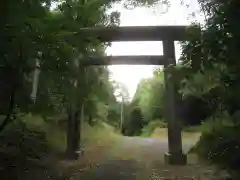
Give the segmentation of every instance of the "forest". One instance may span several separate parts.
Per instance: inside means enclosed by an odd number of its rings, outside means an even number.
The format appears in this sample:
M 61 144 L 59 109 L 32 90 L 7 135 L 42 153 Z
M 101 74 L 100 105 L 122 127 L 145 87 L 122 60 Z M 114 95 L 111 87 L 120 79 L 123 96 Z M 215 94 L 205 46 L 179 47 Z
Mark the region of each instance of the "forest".
M 152 78 L 142 80 L 139 84 L 131 102 L 124 86 L 112 80 L 107 66 L 85 67 L 81 64 L 83 57 L 94 55 L 103 56 L 110 43 L 102 43 L 92 39 L 90 43 L 82 40 L 81 34 L 77 33 L 80 28 L 100 26 L 119 26 L 120 20 L 120 12 L 116 11 L 108 13 L 114 3 L 123 2 L 119 0 L 25 0 L 21 1 L 11 0 L 2 0 L 0 5 L 3 25 L 1 29 L 0 94 L 0 177 L 4 179 L 65 179 L 55 171 L 55 162 L 59 159 L 75 159 L 73 151 L 93 137 L 98 136 L 97 131 L 101 132 L 102 122 L 114 128 L 117 133 L 127 136 L 150 136 L 156 127 L 167 128 L 167 122 L 164 118 L 164 104 L 165 98 L 164 71 L 170 71 L 171 75 L 170 79 L 178 88 L 178 92 L 181 96 L 181 100 L 178 105 L 181 109 L 182 131 L 201 131 L 201 137 L 193 150 L 202 158 L 227 170 L 239 178 L 237 171 L 240 166 L 239 146 L 240 128 L 239 120 L 240 98 L 238 94 L 240 79 L 240 64 L 238 60 L 240 37 L 240 24 L 238 20 L 240 13 L 240 2 L 236 0 L 225 1 L 219 0 L 197 0 L 205 17 L 204 26 L 194 22 L 188 29 L 190 40 L 181 43 L 182 53 L 177 66 L 170 66 L 165 69 L 155 68 Z M 124 0 L 124 7 L 150 7 L 158 3 L 163 3 L 171 7 L 171 3 L 165 0 Z M 79 127 L 78 131 L 67 133 L 67 128 L 71 128 L 67 123 L 71 118 Z M 85 137 L 82 133 L 88 131 L 86 127 L 95 129 Z M 81 136 L 80 140 L 72 138 L 74 136 Z M 124 101 L 117 101 L 120 96 Z M 105 133 L 102 138 L 109 136 Z M 124 121 L 120 122 L 121 117 Z

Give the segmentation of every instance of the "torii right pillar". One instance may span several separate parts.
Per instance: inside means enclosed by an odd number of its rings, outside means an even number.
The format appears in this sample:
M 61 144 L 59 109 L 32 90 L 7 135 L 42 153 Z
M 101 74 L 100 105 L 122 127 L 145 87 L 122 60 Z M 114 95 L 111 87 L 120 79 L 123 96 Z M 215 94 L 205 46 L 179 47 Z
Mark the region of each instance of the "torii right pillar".
M 165 100 L 166 104 L 165 105 L 166 110 L 165 111 L 165 117 L 168 123 L 168 152 L 164 153 L 165 163 L 172 165 L 185 165 L 187 162 L 187 157 L 184 153 L 183 155 L 182 147 L 181 126 L 181 120 L 178 115 L 179 115 L 179 110 L 178 106 L 180 98 L 180 97 L 174 84 L 171 80 L 168 79 L 169 75 L 168 71 L 164 72 L 166 98 Z M 163 41 L 163 53 L 166 60 L 164 67 L 168 67 L 170 65 L 176 65 L 175 51 L 174 42 L 173 40 L 166 40 L 168 41 Z

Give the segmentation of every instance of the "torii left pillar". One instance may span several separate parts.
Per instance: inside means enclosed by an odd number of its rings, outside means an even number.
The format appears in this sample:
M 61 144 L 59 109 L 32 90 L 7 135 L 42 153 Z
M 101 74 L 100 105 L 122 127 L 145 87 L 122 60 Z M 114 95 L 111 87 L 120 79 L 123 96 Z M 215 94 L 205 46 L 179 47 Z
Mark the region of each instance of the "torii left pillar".
M 168 149 L 169 151 L 165 153 L 165 163 L 173 165 L 185 165 L 187 162 L 187 157 L 184 153 L 183 155 L 182 147 L 181 126 L 181 121 L 179 117 L 179 109 L 178 105 L 180 98 L 179 100 L 180 97 L 174 84 L 175 83 L 170 81 L 172 80 L 169 80 L 169 74 L 168 70 L 165 69 L 164 73 L 165 85 L 165 90 L 166 96 L 165 103 L 166 101 L 165 108 L 166 108 L 165 113 L 165 117 L 168 123 Z M 163 41 L 163 53 L 166 60 L 165 68 L 169 66 L 170 65 L 176 65 L 175 52 L 174 42 L 173 40 L 169 40 L 167 41 Z

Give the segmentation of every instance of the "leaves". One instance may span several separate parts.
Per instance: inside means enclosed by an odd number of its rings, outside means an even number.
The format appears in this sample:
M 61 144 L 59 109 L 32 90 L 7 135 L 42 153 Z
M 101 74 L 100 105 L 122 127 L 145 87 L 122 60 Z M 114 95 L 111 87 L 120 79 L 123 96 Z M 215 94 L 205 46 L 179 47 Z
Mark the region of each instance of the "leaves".
M 8 64 L 15 67 L 19 70 L 19 81 L 22 82 L 18 97 L 19 101 L 18 105 L 21 111 L 38 113 L 44 116 L 53 115 L 57 113 L 65 113 L 69 103 L 72 103 L 79 107 L 84 102 L 87 115 L 100 116 L 104 119 L 107 115 L 109 102 L 113 103 L 117 103 L 114 93 L 114 88 L 109 81 L 109 73 L 106 67 L 89 67 L 86 71 L 81 65 L 81 59 L 92 54 L 103 56 L 106 46 L 98 41 L 93 41 L 89 43 L 82 41 L 81 34 L 76 37 L 76 33 L 80 28 L 88 26 L 119 25 L 119 13 L 115 12 L 109 15 L 107 11 L 111 3 L 116 1 L 109 0 L 99 1 L 95 0 L 81 1 L 68 1 L 59 3 L 57 8 L 51 12 L 48 5 L 55 1 L 43 0 L 39 1 L 37 0 L 33 3 L 29 0 L 21 1 L 17 2 L 13 0 L 6 1 L 6 20 L 1 33 L 2 47 L 0 52 L 2 56 L 1 65 L 4 66 Z M 36 105 L 29 104 L 29 98 L 32 86 L 32 72 L 37 58 L 40 60 L 41 70 Z M 42 52 L 42 57 L 38 57 L 38 52 Z M 28 101 L 23 101 L 23 97 L 28 97 Z
M 140 82 L 135 93 L 132 104 L 140 108 L 144 118 L 144 121 L 148 122 L 154 119 L 161 118 L 163 117 L 163 113 L 164 103 L 163 99 L 164 95 L 164 82 L 163 71 L 159 70 L 154 71 L 155 76 L 153 78 L 145 79 Z
M 185 98 L 190 95 L 199 97 L 210 96 L 219 97 L 221 102 L 219 106 L 224 107 L 229 111 L 233 112 L 239 108 L 239 97 L 235 92 L 239 91 L 239 86 L 238 86 L 240 78 L 239 74 L 240 66 L 238 59 L 239 55 L 239 50 L 235 47 L 239 46 L 239 25 L 237 22 L 236 15 L 240 12 L 237 6 L 237 1 L 224 2 L 208 0 L 209 1 L 199 1 L 202 8 L 207 16 L 206 19 L 206 24 L 202 27 L 200 32 L 198 27 L 194 25 L 187 30 L 190 40 L 189 42 L 182 43 L 182 55 L 180 59 L 180 63 L 171 74 L 176 77 L 175 81 L 180 85 L 180 91 Z M 210 103 L 213 99 L 206 99 Z

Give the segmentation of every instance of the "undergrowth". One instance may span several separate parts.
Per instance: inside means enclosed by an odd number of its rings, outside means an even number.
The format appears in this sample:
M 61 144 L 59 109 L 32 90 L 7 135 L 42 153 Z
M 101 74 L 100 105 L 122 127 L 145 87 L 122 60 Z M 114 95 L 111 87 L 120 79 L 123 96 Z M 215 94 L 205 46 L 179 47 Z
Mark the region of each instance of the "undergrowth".
M 215 118 L 210 118 L 205 126 L 206 128 L 202 128 L 202 134 L 197 144 L 191 151 L 196 153 L 202 158 L 218 166 L 219 168 L 227 170 L 236 176 L 237 173 L 236 180 L 240 178 L 238 171 L 240 167 L 240 153 L 239 155 L 240 149 L 240 124 L 233 124 L 232 117 L 228 116 L 229 117 Z
M 62 163 L 64 153 L 66 148 L 66 137 L 65 128 L 60 127 L 55 121 L 45 121 L 40 117 L 26 116 L 21 119 L 17 119 L 2 132 L 0 134 L 0 177 L 4 180 L 15 180 L 19 179 L 28 180 L 56 180 L 54 179 L 61 180 L 71 177 L 71 172 L 66 170 L 69 167 L 63 167 L 66 169 L 59 169 L 60 159 Z M 84 123 L 82 141 L 83 145 L 87 147 L 98 146 L 100 147 L 113 142 L 110 137 L 115 137 L 112 127 L 102 123 L 98 123 L 92 127 L 86 123 Z M 81 166 L 78 162 L 78 170 Z
M 155 120 L 154 120 L 148 123 L 149 124 L 145 126 L 142 130 L 141 136 L 143 137 L 147 137 L 151 136 L 151 135 L 156 128 L 166 128 L 167 126 L 167 124 L 161 120 L 159 119 Z
M 53 166 L 54 161 L 45 161 L 49 156 L 53 157 L 54 151 L 51 147 L 48 142 L 46 133 L 39 130 L 29 129 L 25 123 L 21 121 L 15 120 L 17 121 L 10 125 L 0 134 L 0 170 L 0 175 L 1 179 L 11 180 L 22 179 L 27 180 L 34 179 L 38 180 L 49 179 L 55 179 L 59 177 Z

